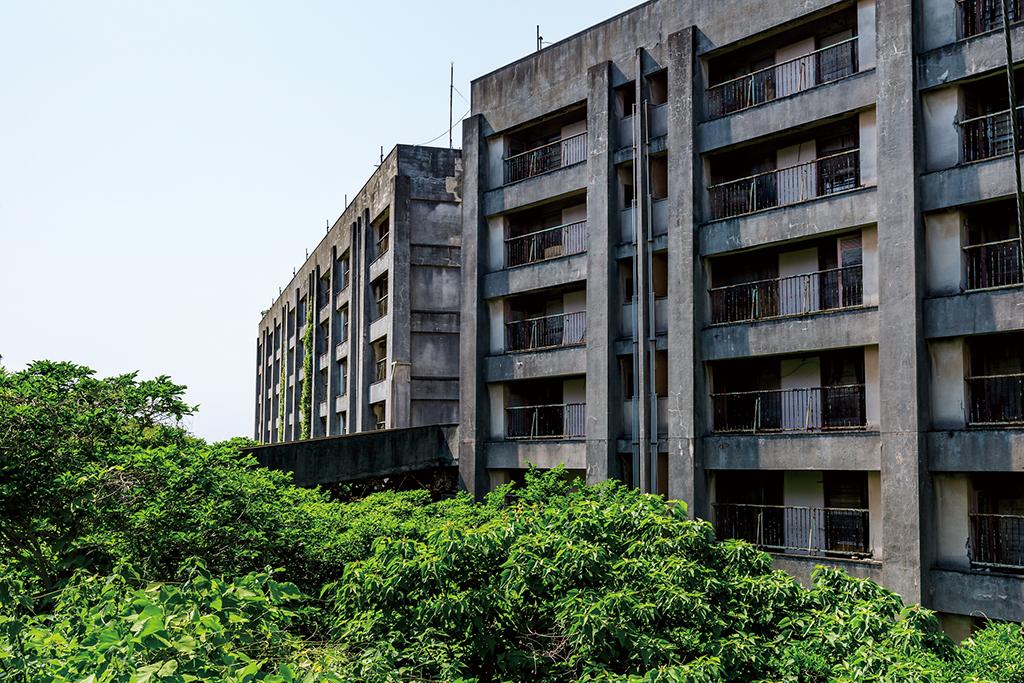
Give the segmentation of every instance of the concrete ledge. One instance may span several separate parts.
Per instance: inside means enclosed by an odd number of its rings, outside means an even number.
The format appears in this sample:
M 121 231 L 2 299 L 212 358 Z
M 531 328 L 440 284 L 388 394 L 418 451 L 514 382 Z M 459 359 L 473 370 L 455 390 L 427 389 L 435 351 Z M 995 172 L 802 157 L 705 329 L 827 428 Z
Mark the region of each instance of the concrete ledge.
M 562 464 L 568 469 L 586 469 L 586 443 L 581 441 L 521 442 L 513 441 L 491 442 L 486 444 L 487 467 L 505 469 L 525 469 L 532 465 L 544 469 L 550 469 Z
M 955 207 L 966 204 L 1013 195 L 1015 191 L 1015 176 L 1010 155 L 932 172 L 920 176 L 920 202 L 922 211 L 932 211 Z
M 964 430 L 936 431 L 927 433 L 927 443 L 929 458 L 929 469 L 934 472 L 1007 472 L 1024 470 L 1024 429 L 966 429 Z
M 369 385 L 368 396 L 368 400 L 371 404 L 386 401 L 390 393 L 390 384 L 387 380 L 375 381 Z
M 482 206 L 485 217 L 528 207 L 532 205 L 580 192 L 585 192 L 588 182 L 588 165 L 583 162 L 488 191 L 484 194 Z
M 709 361 L 765 355 L 806 352 L 877 344 L 879 340 L 879 317 L 877 308 L 861 308 L 799 317 L 749 323 L 740 323 L 706 328 L 702 334 L 702 350 L 704 360 Z
M 943 297 L 929 298 L 924 301 L 924 331 L 926 338 L 953 337 L 1024 329 L 1024 286 L 1004 289 L 967 293 Z
M 587 279 L 587 254 L 583 253 L 485 274 L 483 285 L 483 298 L 488 299 L 503 297 L 513 293 L 520 293 L 560 286 Z
M 703 437 L 704 468 L 711 470 L 828 470 L 881 471 L 881 438 L 878 432 L 835 434 L 717 435 Z
M 979 75 L 997 68 L 1005 68 L 1005 51 L 1003 34 L 1001 30 L 991 32 L 937 48 L 918 56 L 918 90 L 926 90 L 953 83 L 957 81 Z M 1010 27 L 1014 56 L 1024 53 L 1024 26 Z
M 874 69 L 869 69 L 842 80 L 808 89 L 764 104 L 700 124 L 696 129 L 695 146 L 698 154 L 704 154 L 790 129 L 801 127 L 826 119 L 873 106 L 877 97 L 877 82 Z
M 992 619 L 1019 622 L 1024 620 L 1024 576 L 940 569 L 931 569 L 928 587 L 930 598 L 926 606 L 936 611 L 971 616 L 984 616 Z
M 849 574 L 859 578 L 866 578 L 880 583 L 882 579 L 882 564 L 878 561 L 864 561 L 844 560 L 840 558 L 816 557 L 777 554 L 772 553 L 775 568 L 786 572 L 795 578 L 806 587 L 811 587 L 811 574 L 818 565 L 841 568 Z
M 375 341 L 387 335 L 391 329 L 390 320 L 390 310 L 388 313 L 375 320 L 370 323 L 367 335 L 367 340 L 371 342 Z
M 486 382 L 499 382 L 569 375 L 586 374 L 586 345 L 580 345 L 566 348 L 557 348 L 539 351 L 510 353 L 485 358 L 484 376 Z
M 373 282 L 381 275 L 389 270 L 393 262 L 394 249 L 389 249 L 389 251 L 376 259 L 369 264 L 367 278 L 367 282 Z
M 300 486 L 326 485 L 432 469 L 456 466 L 458 427 L 454 425 L 436 425 L 406 429 L 382 431 L 277 444 L 249 449 L 263 467 L 294 473 L 294 483 Z
M 867 187 L 794 205 L 774 209 L 751 215 L 705 223 L 699 229 L 700 255 L 709 256 L 803 238 L 821 235 L 871 224 L 877 222 L 876 187 Z

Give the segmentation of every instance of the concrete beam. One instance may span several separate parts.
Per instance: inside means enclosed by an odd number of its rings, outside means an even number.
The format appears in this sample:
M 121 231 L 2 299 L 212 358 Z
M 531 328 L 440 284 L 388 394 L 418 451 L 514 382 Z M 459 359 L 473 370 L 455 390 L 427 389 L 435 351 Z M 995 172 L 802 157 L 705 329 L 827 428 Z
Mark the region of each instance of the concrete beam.
M 849 310 L 746 324 L 723 325 L 706 328 L 702 334 L 703 358 L 708 361 L 790 353 L 800 353 L 879 344 L 879 316 L 877 308 L 861 308 Z
M 968 430 L 937 431 L 928 433 L 927 438 L 929 457 L 929 469 L 933 472 L 1017 472 L 1024 471 L 1024 430 L 1016 429 L 972 429 Z
M 876 471 L 882 470 L 881 449 L 882 437 L 876 432 L 842 434 L 717 435 L 704 437 L 701 444 L 704 460 L 706 470 L 793 470 L 810 471 L 831 470 Z
M 930 338 L 954 337 L 1020 330 L 1024 329 L 1024 288 L 1016 288 L 976 292 L 944 297 L 925 299 L 924 304 L 925 337 Z

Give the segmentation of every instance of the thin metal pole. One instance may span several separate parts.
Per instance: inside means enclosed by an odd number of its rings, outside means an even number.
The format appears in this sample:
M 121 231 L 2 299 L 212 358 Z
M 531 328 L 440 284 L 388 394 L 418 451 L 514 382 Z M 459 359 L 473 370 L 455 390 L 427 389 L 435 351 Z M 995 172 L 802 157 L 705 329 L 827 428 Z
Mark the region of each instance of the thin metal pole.
M 1009 114 L 1011 126 L 1013 165 L 1015 171 L 1017 211 L 1018 251 L 1020 267 L 1024 273 L 1024 187 L 1022 187 L 1022 176 L 1020 166 L 1020 150 L 1021 134 L 1018 115 L 1015 78 L 1011 36 L 1008 0 L 1001 0 L 1001 6 L 1003 21 L 1003 31 L 1006 55 L 1006 69 L 1010 109 Z
M 452 130 L 454 126 L 453 117 L 453 104 L 454 82 L 454 63 L 452 62 L 450 66 L 450 80 L 449 103 L 449 149 L 453 149 L 453 143 Z

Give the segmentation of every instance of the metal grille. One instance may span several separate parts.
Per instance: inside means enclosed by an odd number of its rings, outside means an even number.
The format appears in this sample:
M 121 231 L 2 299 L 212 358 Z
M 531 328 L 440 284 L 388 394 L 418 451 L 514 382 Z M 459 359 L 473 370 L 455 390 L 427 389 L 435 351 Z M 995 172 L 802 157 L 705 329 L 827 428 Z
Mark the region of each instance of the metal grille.
M 710 186 L 711 216 L 713 220 L 743 215 L 771 208 L 793 204 L 860 187 L 860 167 L 859 150 L 851 150 L 800 164 Z
M 1021 268 L 1021 242 L 1015 238 L 994 242 L 964 247 L 966 262 L 966 290 L 975 290 L 1010 286 L 1024 283 L 1024 275 Z
M 821 85 L 849 77 L 858 71 L 858 37 L 850 39 L 710 87 L 707 91 L 709 118 L 717 118 Z
M 780 552 L 813 554 L 820 553 L 850 557 L 864 558 L 872 555 L 869 530 L 869 511 L 865 509 L 733 504 L 714 504 L 715 528 L 719 538 L 735 538 L 747 541 L 765 549 Z
M 970 556 L 972 565 L 979 567 L 1020 570 L 1024 569 L 1024 516 L 1015 515 L 983 514 L 971 513 L 970 518 L 971 533 Z
M 808 432 L 851 430 L 863 429 L 866 425 L 865 384 L 837 386 L 722 393 L 712 394 L 714 418 L 715 433 Z
M 533 318 L 506 323 L 506 349 L 512 351 L 520 351 L 585 344 L 586 328 L 586 312 L 576 312 Z
M 525 152 L 508 157 L 504 161 L 504 183 L 509 184 L 586 161 L 587 155 L 587 132 L 579 134 L 543 145 Z
M 961 37 L 965 38 L 1001 28 L 1003 23 L 1001 0 L 958 0 L 961 25 Z M 1021 0 L 1006 0 L 1007 8 L 1011 23 L 1024 19 Z
M 962 161 L 966 163 L 1011 154 L 1013 146 L 1011 119 L 1011 108 L 1004 111 L 984 115 L 958 122 L 962 148 Z M 1016 107 L 1016 113 L 1019 125 L 1024 127 L 1024 107 Z
M 585 437 L 585 422 L 586 404 L 558 404 L 554 405 L 515 407 L 506 409 L 506 435 L 507 439 L 530 440 L 560 439 L 558 440 L 581 439 Z
M 553 227 L 506 239 L 505 244 L 505 267 L 513 267 L 564 256 L 586 252 L 587 228 L 586 220 Z
M 712 322 L 717 324 L 765 319 L 861 306 L 863 302 L 863 269 L 860 265 L 792 276 L 714 288 L 710 290 L 712 309 Z
M 1007 374 L 967 377 L 969 393 L 970 424 L 974 426 L 1020 424 L 1024 424 L 1024 373 Z

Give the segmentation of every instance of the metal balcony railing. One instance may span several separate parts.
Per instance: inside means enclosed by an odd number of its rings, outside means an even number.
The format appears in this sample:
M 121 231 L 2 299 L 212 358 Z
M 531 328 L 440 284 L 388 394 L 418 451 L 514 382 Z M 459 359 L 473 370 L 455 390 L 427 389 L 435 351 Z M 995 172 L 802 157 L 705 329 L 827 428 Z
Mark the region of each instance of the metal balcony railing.
M 821 85 L 840 80 L 858 72 L 858 38 L 854 37 L 841 42 L 712 86 L 707 89 L 708 118 L 717 118 Z
M 505 239 L 505 267 L 508 268 L 585 252 L 587 247 L 587 221 L 581 221 L 544 229 L 518 236 Z
M 546 144 L 524 152 L 507 157 L 504 161 L 504 184 L 509 184 L 586 161 L 587 157 L 587 131 Z
M 386 294 L 376 300 L 374 310 L 375 314 L 374 321 L 380 319 L 388 314 L 388 295 Z
M 1002 111 L 971 118 L 958 122 L 962 149 L 962 162 L 967 163 L 1012 154 L 1012 127 L 1010 117 L 1011 109 Z M 1015 108 L 1019 124 L 1024 130 L 1024 105 Z
M 577 403 L 506 408 L 506 438 L 518 440 L 576 440 L 585 438 L 586 404 Z
M 586 337 L 586 311 L 581 311 L 519 320 L 506 323 L 506 351 L 522 351 L 578 345 L 585 343 Z
M 861 306 L 863 302 L 863 266 L 857 265 L 780 278 L 770 279 L 714 288 L 710 290 L 713 324 L 718 324 L 760 320 Z
M 390 243 L 389 237 L 390 237 L 389 232 L 384 232 L 379 237 L 376 242 L 375 260 L 380 258 L 388 252 Z
M 375 375 L 374 382 L 381 382 L 386 379 L 387 369 L 387 358 L 383 358 L 375 361 Z
M 737 538 L 774 552 L 796 554 L 825 554 L 855 558 L 867 558 L 872 556 L 869 528 L 869 510 L 857 508 L 828 508 L 770 505 L 714 504 L 716 534 L 720 538 Z
M 966 377 L 969 397 L 969 425 L 974 426 L 1024 425 L 1024 373 L 1006 374 Z
M 1001 0 L 957 0 L 960 18 L 961 38 L 968 38 L 975 35 L 1002 28 L 1003 20 Z M 1021 0 L 1006 0 L 1011 23 L 1015 23 L 1024 19 Z
M 709 186 L 712 220 L 744 215 L 767 209 L 794 204 L 860 187 L 860 167 L 859 150 L 850 150 L 804 163 Z
M 1021 244 L 1018 238 L 975 245 L 969 245 L 963 248 L 966 262 L 966 284 L 965 289 L 969 291 L 1012 286 L 1024 283 L 1021 260 Z
M 1024 570 L 1024 516 L 1018 515 L 984 514 L 972 513 L 969 516 L 971 529 L 969 553 L 972 566 L 978 568 Z
M 712 394 L 715 433 L 762 433 L 767 432 L 784 433 L 860 430 L 866 427 L 865 384 L 774 390 L 720 393 Z

